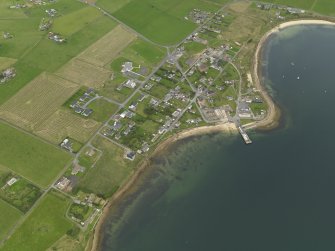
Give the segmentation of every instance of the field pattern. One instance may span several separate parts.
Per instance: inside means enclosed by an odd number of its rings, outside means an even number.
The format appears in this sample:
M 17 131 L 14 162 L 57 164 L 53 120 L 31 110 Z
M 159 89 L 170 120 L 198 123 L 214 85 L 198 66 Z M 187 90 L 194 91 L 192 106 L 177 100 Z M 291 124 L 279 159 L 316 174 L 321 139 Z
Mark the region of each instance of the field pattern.
M 70 155 L 50 144 L 45 143 L 38 139 L 0 122 L 0 164 L 10 169 L 36 184 L 42 187 L 45 187 L 51 183 L 71 158 Z
M 61 34 L 65 36 L 68 36 L 73 34 L 84 28 L 87 24 L 92 22 L 100 16 L 101 16 L 101 13 L 97 10 L 93 8 L 88 7 L 84 8 L 83 8 L 71 13 L 56 19 L 53 25 L 53 30 L 56 32 Z
M 0 241 L 3 239 L 8 232 L 19 219 L 21 217 L 22 213 L 15 209 L 11 206 L 5 202 L 0 199 L 0 213 L 1 211 L 0 220 L 0 227 L 1 225 L 0 232 Z
M 44 251 L 50 247 L 55 242 L 61 237 L 66 234 L 66 232 L 72 228 L 72 225 L 64 216 L 69 204 L 69 203 L 66 199 L 52 193 L 50 193 L 45 196 L 41 202 L 31 215 L 27 219 L 15 232 L 8 241 L 7 241 L 2 249 L 4 251 L 25 250 Z
M 56 73 L 57 75 L 83 86 L 91 87 L 95 88 L 99 87 L 111 76 L 112 72 L 103 68 L 81 60 L 77 58 L 74 58 L 57 72 Z
M 60 109 L 53 114 L 50 118 L 41 124 L 34 132 L 37 135 L 53 143 L 58 144 L 66 137 L 70 137 L 80 142 L 86 142 L 91 135 L 99 128 L 100 123 L 97 122 L 91 119 L 87 119 L 79 116 L 78 115 L 64 109 Z
M 50 116 L 70 97 L 75 93 L 78 88 L 77 85 L 54 75 L 43 73 L 23 88 L 14 96 L 8 101 L 0 107 L 0 117 L 18 126 L 30 130 L 32 130 Z
M 82 180 L 80 186 L 81 186 L 88 190 L 98 194 L 102 194 L 108 198 L 125 180 L 131 172 L 136 164 L 136 159 L 134 162 L 130 163 L 123 157 L 124 153 L 124 149 L 121 148 L 101 137 L 99 137 L 94 140 L 93 145 L 99 149 L 103 151 L 103 154 L 96 164 L 95 168 L 87 170 L 89 171 Z
M 129 32 L 123 28 L 119 25 L 111 31 L 80 54 L 78 58 L 79 58 L 92 64 L 102 67 L 104 66 L 113 60 L 117 54 L 118 54 L 132 42 L 136 37 L 135 35 Z
M 120 20 L 148 38 L 157 43 L 165 45 L 175 44 L 180 41 L 192 32 L 196 28 L 196 24 L 184 19 L 192 9 L 196 8 L 204 10 L 217 11 L 221 6 L 210 1 L 194 0 L 169 0 L 171 1 L 163 0 L 133 0 L 122 4 L 118 1 L 114 2 L 114 1 L 101 0 L 96 3 L 111 13 Z

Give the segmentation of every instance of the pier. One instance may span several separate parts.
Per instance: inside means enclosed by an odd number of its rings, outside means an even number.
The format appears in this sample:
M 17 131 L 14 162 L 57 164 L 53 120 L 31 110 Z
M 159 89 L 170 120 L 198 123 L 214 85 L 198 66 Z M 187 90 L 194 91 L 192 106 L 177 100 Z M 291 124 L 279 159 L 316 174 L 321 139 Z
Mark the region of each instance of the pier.
M 238 126 L 239 133 L 240 133 L 242 137 L 246 144 L 251 144 L 252 142 L 248 135 L 241 126 Z

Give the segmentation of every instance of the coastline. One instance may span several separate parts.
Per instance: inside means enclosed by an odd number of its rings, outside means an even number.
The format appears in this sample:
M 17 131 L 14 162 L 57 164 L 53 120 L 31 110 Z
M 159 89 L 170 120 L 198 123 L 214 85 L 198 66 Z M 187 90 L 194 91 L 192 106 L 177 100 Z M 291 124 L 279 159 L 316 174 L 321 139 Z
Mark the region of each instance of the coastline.
M 119 190 L 111 197 L 106 205 L 103 209 L 102 214 L 95 227 L 92 237 L 93 238 L 90 242 L 86 250 L 94 251 L 98 251 L 101 241 L 101 233 L 104 221 L 108 214 L 110 208 L 114 205 L 130 190 L 133 185 L 147 168 L 150 164 L 150 161 L 148 159 L 144 159 L 144 160 L 140 162 L 139 166 L 136 170 Z M 165 150 L 173 143 L 185 138 L 213 133 L 223 132 L 232 134 L 234 133 L 238 133 L 237 129 L 234 123 L 225 123 L 221 124 L 206 126 L 183 130 L 168 138 L 159 144 L 154 151 L 150 154 L 149 158 L 156 155 Z
M 280 24 L 269 31 L 263 35 L 257 46 L 255 54 L 252 72 L 252 76 L 254 81 L 255 86 L 261 93 L 263 97 L 268 105 L 268 109 L 267 116 L 263 119 L 246 125 L 246 129 L 253 129 L 270 130 L 275 128 L 279 125 L 279 121 L 281 116 L 281 110 L 266 90 L 266 86 L 262 82 L 259 77 L 261 74 L 261 68 L 260 66 L 262 50 L 266 41 L 268 40 L 271 35 L 281 31 L 286 28 L 299 25 L 309 25 L 313 24 L 318 25 L 331 25 L 335 26 L 335 23 L 328 21 L 324 20 L 312 19 L 307 19 L 305 20 L 296 20 L 290 21 Z
M 331 25 L 335 26 L 335 23 L 329 21 L 314 19 L 309 20 L 296 20 L 283 23 L 275 27 L 263 35 L 258 44 L 255 51 L 253 65 L 251 71 L 255 87 L 258 89 L 268 106 L 268 111 L 266 117 L 262 120 L 250 123 L 245 126 L 246 129 L 255 129 L 268 130 L 276 128 L 279 124 L 279 121 L 281 116 L 281 112 L 278 106 L 267 91 L 266 88 L 259 78 L 261 71 L 260 66 L 262 50 L 265 43 L 271 35 L 280 31 L 288 27 L 299 25 L 317 24 L 324 25 Z M 122 186 L 109 200 L 103 210 L 102 214 L 95 227 L 90 241 L 86 249 L 88 251 L 98 251 L 101 243 L 101 233 L 103 230 L 103 223 L 108 215 L 109 209 L 119 201 L 130 189 L 150 164 L 150 160 L 146 159 L 139 164 L 137 169 Z M 178 133 L 168 138 L 159 144 L 154 151 L 150 154 L 149 158 L 163 151 L 176 141 L 193 136 L 219 132 L 233 133 L 237 133 L 237 129 L 234 123 L 225 123 L 223 124 L 211 125 L 185 130 Z

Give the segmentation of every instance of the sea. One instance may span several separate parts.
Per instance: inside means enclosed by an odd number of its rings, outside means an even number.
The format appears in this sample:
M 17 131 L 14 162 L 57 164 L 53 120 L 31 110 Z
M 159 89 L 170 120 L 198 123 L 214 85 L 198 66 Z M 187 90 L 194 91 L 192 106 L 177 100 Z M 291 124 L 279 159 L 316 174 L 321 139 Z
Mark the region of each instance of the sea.
M 112 208 L 103 226 L 101 251 L 335 251 L 335 27 L 320 25 L 300 25 L 290 27 L 272 35 L 264 45 L 261 60 L 262 80 L 271 95 L 282 111 L 279 127 L 269 131 L 254 130 L 249 132 L 254 144 L 245 145 L 240 136 L 221 133 L 193 137 L 179 141 L 154 158 L 151 165 L 128 194 Z

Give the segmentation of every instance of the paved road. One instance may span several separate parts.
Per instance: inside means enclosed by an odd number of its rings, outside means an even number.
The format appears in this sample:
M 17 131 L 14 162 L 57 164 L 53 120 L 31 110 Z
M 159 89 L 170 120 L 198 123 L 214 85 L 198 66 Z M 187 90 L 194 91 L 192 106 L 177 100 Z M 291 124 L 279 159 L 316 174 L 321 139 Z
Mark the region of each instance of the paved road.
M 215 12 L 208 20 L 198 27 L 184 39 L 179 43 L 175 45 L 165 46 L 152 41 L 113 16 L 109 13 L 94 4 L 89 4 L 93 7 L 98 9 L 105 15 L 111 18 L 139 37 L 148 42 L 157 46 L 164 47 L 167 51 L 167 55 L 154 69 L 151 73 L 144 81 L 140 82 L 140 84 L 132 94 L 122 103 L 117 102 L 113 100 L 107 99 L 109 101 L 118 105 L 119 105 L 119 109 L 104 123 L 98 129 L 82 147 L 80 151 L 74 155 L 74 160 L 68 163 L 64 168 L 60 175 L 53 181 L 52 185 L 47 188 L 40 197 L 30 209 L 18 222 L 11 230 L 7 236 L 3 240 L 0 245 L 13 234 L 18 227 L 26 220 L 33 211 L 41 202 L 45 195 L 52 189 L 54 184 L 60 179 L 68 168 L 72 165 L 73 161 L 77 161 L 79 156 L 86 147 L 91 145 L 96 136 L 100 135 L 110 140 L 109 138 L 104 136 L 100 132 L 103 127 L 107 126 L 112 119 L 115 114 L 119 113 L 120 110 L 125 107 L 128 102 L 136 95 L 150 78 L 154 75 L 156 71 L 164 65 L 169 57 L 176 50 L 170 51 L 179 46 L 185 42 L 189 36 L 197 32 L 213 18 L 216 14 Z M 192 89 L 195 91 L 195 95 L 188 105 L 181 113 L 170 127 L 169 130 L 171 130 L 175 124 L 182 116 L 187 110 L 188 106 L 196 102 L 198 96 L 197 92 L 195 88 L 182 71 L 181 71 Z M 17 129 L 29 134 L 37 138 L 37 136 L 0 119 L 2 121 Z M 128 148 L 120 144 L 113 141 L 113 142 L 127 150 Z M 223 10 L 227 4 L 218 10 L 218 12 Z M 78 1 L 86 3 L 85 1 Z

